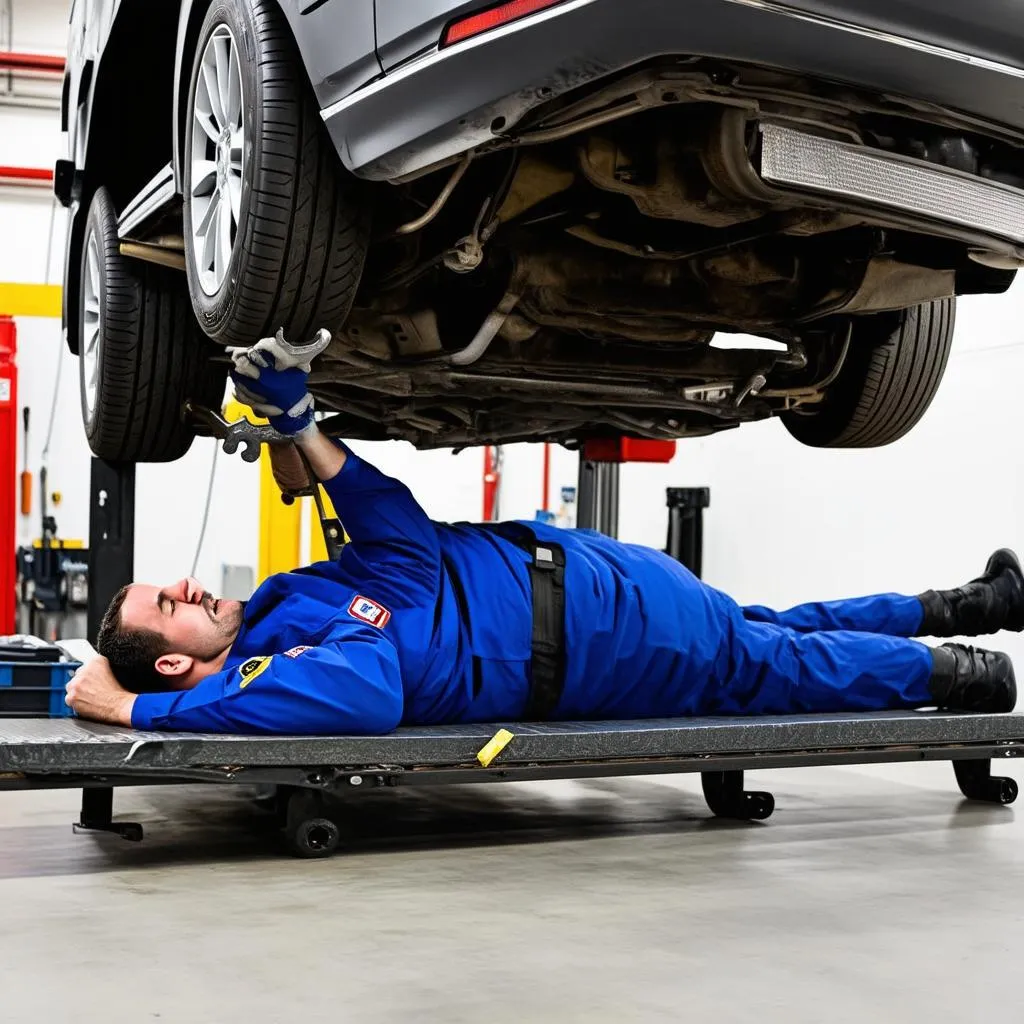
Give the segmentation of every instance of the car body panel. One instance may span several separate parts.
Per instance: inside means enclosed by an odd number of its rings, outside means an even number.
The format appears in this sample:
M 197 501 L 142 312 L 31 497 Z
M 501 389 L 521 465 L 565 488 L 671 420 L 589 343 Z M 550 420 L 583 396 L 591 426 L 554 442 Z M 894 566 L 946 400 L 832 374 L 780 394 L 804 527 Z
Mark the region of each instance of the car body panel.
M 1024 40 L 1019 31 L 1021 23 L 1021 6 L 1018 0 L 982 0 L 966 3 L 961 0 L 788 0 L 788 5 L 797 11 L 892 33 L 936 46 L 954 49 L 979 57 L 1024 68 Z
M 768 65 L 808 76 L 833 80 L 967 114 L 1024 136 L 1024 70 L 964 51 L 962 42 L 942 36 L 948 49 L 878 28 L 861 28 L 818 12 L 808 13 L 761 0 L 687 0 L 686 6 L 658 0 L 631 0 L 626 18 L 621 0 L 572 0 L 440 51 L 432 51 L 324 110 L 324 117 L 344 162 L 355 174 L 374 180 L 404 178 L 493 139 L 492 122 L 499 117 L 504 133 L 533 108 L 575 88 L 641 62 L 665 56 L 694 54 L 743 63 Z M 1006 11 L 1004 52 L 1024 52 L 1024 5 L 1014 5 Z M 982 7 L 992 8 L 998 0 L 986 0 Z
M 421 52 L 436 47 L 445 26 L 452 20 L 480 8 L 490 6 L 489 0 L 375 0 L 378 57 L 384 70 L 390 70 Z

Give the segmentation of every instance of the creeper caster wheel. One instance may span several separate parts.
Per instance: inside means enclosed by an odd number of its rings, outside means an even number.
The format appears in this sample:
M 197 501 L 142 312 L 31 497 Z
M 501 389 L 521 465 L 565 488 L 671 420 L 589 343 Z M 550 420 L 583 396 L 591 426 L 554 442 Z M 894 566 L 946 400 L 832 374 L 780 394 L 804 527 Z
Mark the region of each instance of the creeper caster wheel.
M 714 816 L 739 820 L 765 820 L 774 812 L 774 798 L 771 793 L 743 790 L 743 771 L 701 772 L 703 792 L 707 803 Z
M 953 762 L 954 770 L 959 787 L 965 798 L 976 801 L 1000 804 L 1010 804 L 1016 800 L 1018 793 L 1018 786 L 1015 780 L 1009 777 L 991 776 L 991 761 L 987 759 L 957 760 Z
M 288 799 L 284 828 L 286 844 L 293 855 L 307 859 L 328 857 L 337 850 L 341 842 L 341 831 L 337 823 L 326 812 L 326 802 L 321 793 L 297 790 Z

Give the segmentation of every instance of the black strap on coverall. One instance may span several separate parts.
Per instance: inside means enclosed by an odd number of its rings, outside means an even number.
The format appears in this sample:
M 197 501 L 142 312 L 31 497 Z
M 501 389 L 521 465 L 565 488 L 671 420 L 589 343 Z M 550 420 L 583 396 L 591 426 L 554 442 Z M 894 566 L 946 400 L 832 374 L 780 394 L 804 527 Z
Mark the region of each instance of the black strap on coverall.
M 532 559 L 529 568 L 531 580 L 533 621 L 532 628 L 529 694 L 525 717 L 529 721 L 544 721 L 550 719 L 561 698 L 564 687 L 566 663 L 565 632 L 565 553 L 561 545 L 539 541 L 528 527 L 517 523 L 500 523 L 486 526 L 528 553 Z M 461 584 L 449 561 L 444 560 L 457 594 L 462 591 Z

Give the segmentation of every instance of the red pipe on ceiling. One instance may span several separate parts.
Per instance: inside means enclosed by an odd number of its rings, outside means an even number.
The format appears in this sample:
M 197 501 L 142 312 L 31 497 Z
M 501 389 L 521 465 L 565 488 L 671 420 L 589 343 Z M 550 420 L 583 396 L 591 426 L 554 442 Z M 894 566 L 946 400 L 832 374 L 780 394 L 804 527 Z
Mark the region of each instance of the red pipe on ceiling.
M 0 51 L 0 69 L 4 70 L 33 72 L 55 74 L 62 74 L 65 69 L 65 59 L 59 56 Z

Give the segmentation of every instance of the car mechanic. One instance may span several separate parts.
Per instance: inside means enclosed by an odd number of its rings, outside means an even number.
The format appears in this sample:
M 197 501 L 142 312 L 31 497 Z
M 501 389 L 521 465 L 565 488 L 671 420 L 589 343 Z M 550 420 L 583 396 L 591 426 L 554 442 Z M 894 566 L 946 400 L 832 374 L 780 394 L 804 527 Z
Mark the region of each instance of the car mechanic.
M 799 606 L 785 612 L 740 605 L 661 552 L 582 530 L 562 530 L 537 523 L 454 525 L 432 523 L 409 490 L 319 431 L 307 383 L 312 360 L 330 340 L 323 331 L 314 345 L 292 346 L 280 334 L 233 354 L 236 393 L 293 443 L 271 447 L 278 482 L 294 474 L 300 451 L 329 495 L 350 539 L 339 559 L 271 576 L 246 603 L 214 598 L 192 577 L 166 587 L 131 584 L 114 597 L 96 641 L 100 656 L 81 667 L 67 686 L 67 703 L 81 717 L 136 729 L 269 734 L 382 734 L 412 724 L 846 712 L 929 707 L 980 712 L 1010 712 L 1017 701 L 1013 667 L 1007 655 L 950 643 L 932 649 L 915 637 L 973 636 L 1024 628 L 1024 576 L 1014 553 L 997 550 L 982 576 L 959 589 L 909 596 L 890 594 Z

